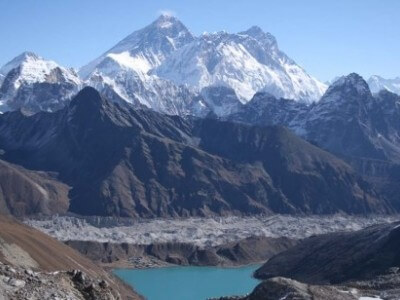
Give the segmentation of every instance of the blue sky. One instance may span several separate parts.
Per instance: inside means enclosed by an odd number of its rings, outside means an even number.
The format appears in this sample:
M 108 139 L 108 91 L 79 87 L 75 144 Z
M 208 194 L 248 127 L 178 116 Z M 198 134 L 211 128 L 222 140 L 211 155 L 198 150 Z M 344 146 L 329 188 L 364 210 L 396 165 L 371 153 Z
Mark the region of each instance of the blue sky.
M 338 75 L 356 72 L 366 77 L 377 74 L 387 77 L 400 77 L 400 26 L 399 21 L 400 1 L 396 0 L 231 0 L 185 0 L 172 0 L 168 1 L 152 0 L 22 0 L 0 0 L 0 66 L 25 50 L 31 50 L 44 57 L 52 59 L 66 66 L 80 67 L 95 58 L 130 33 L 149 24 L 164 10 L 172 11 L 194 34 L 223 30 L 230 32 L 242 31 L 253 25 L 257 25 L 273 34 L 277 39 L 281 49 L 300 64 L 311 74 L 322 80 L 329 80 Z

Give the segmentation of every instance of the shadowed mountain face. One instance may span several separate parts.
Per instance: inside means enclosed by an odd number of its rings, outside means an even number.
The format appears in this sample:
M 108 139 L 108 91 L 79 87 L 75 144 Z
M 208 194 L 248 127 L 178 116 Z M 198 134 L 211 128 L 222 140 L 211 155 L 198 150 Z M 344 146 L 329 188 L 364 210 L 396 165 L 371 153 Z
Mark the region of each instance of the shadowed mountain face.
M 341 232 L 311 237 L 302 241 L 296 246 L 274 257 L 256 271 L 256 276 L 265 279 L 280 276 L 287 277 L 304 282 L 313 284 L 342 283 L 351 280 L 367 280 L 386 273 L 392 268 L 396 267 L 400 267 L 400 257 L 399 253 L 400 241 L 400 222 L 396 223 L 372 226 L 362 230 L 354 232 Z
M 274 256 L 255 272 L 255 276 L 263 280 L 250 294 L 243 297 L 226 297 L 220 299 L 265 300 L 283 299 L 294 300 L 331 299 L 355 300 L 366 299 L 399 299 L 400 267 L 400 221 L 389 224 L 376 225 L 354 232 L 340 232 L 310 237 L 301 241 L 295 246 Z
M 353 213 L 386 212 L 392 211 L 391 207 L 379 198 L 371 187 L 357 176 L 347 164 L 299 138 L 286 129 L 279 127 L 255 127 L 208 119 L 186 119 L 163 115 L 147 110 L 134 110 L 127 106 L 112 103 L 104 99 L 93 88 L 84 88 L 67 108 L 54 113 L 39 113 L 28 117 L 17 111 L 0 115 L 0 146 L 5 152 L 2 158 L 35 170 L 54 171 L 59 174 L 59 179 L 72 187 L 70 194 L 70 211 L 85 215 L 111 215 L 137 217 L 204 215 L 250 214 L 277 212 L 282 213 L 329 213 L 342 212 Z

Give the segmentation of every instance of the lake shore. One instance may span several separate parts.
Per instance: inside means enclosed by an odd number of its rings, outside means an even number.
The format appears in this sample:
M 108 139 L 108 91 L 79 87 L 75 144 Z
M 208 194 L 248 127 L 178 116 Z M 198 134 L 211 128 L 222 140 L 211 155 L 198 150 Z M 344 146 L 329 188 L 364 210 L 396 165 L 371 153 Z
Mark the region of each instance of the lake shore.
M 153 300 L 176 299 L 182 299 L 201 300 L 234 295 L 243 295 L 248 293 L 260 282 L 251 275 L 261 266 L 257 264 L 247 266 L 227 268 L 219 267 L 211 267 L 175 266 L 163 268 L 143 269 L 121 269 L 115 270 L 112 272 L 125 282 L 133 287 L 146 297 Z

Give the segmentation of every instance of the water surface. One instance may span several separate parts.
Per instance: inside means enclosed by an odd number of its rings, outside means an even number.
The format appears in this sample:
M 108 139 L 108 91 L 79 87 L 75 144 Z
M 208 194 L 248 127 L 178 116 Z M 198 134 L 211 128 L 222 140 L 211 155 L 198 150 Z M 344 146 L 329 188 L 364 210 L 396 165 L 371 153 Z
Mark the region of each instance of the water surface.
M 203 300 L 212 297 L 216 297 L 248 294 L 259 282 L 252 277 L 253 272 L 261 265 L 251 265 L 242 267 L 232 268 L 210 267 L 171 267 L 133 270 L 127 269 L 120 269 L 114 270 L 114 273 L 127 283 L 134 287 L 136 291 L 150 300 Z

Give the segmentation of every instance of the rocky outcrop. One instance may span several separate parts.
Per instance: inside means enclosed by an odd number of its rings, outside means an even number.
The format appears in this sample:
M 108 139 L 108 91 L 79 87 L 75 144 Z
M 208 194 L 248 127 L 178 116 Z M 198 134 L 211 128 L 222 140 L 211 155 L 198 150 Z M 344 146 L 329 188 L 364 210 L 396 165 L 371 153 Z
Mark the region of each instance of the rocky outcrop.
M 297 245 L 273 257 L 255 272 L 255 276 L 264 280 L 248 296 L 232 298 L 228 297 L 223 299 L 267 300 L 272 299 L 318 299 L 380 299 L 389 300 L 400 299 L 400 258 L 399 254 L 400 236 L 400 223 L 396 222 L 391 224 L 377 225 L 355 232 L 341 232 L 311 237 L 302 241 Z
M 290 279 L 281 277 L 277 277 L 265 281 L 258 285 L 248 296 L 240 297 L 223 297 L 218 300 L 274 300 L 278 299 L 293 300 L 332 300 L 336 299 L 341 300 L 359 300 L 358 294 L 354 295 L 347 290 L 341 290 L 337 287 L 331 286 L 319 286 L 306 284 Z
M 287 277 L 304 282 L 321 284 L 334 283 L 341 283 L 353 280 L 361 280 L 370 279 L 376 276 L 384 274 L 392 267 L 400 267 L 400 256 L 398 251 L 400 243 L 400 223 L 397 222 L 388 224 L 372 226 L 362 230 L 354 232 L 341 232 L 311 237 L 302 241 L 296 246 L 274 257 L 259 269 L 255 272 L 256 277 L 265 279 L 280 276 Z
M 46 272 L 34 271 L 19 267 L 12 267 L 8 265 L 0 263 L 0 291 L 5 299 L 30 299 L 34 300 L 49 299 L 92 300 L 113 300 L 122 299 L 118 292 L 111 287 L 107 281 L 101 279 L 93 278 L 78 270 L 68 271 Z
M 295 280 L 282 277 L 275 277 L 262 282 L 247 296 L 227 297 L 220 298 L 219 300 L 274 300 L 278 299 L 297 300 L 384 300 L 394 300 L 399 299 L 400 291 L 399 286 L 400 280 L 400 276 L 395 274 L 380 276 L 372 280 L 363 281 L 348 283 L 345 285 L 316 285 L 303 283 Z

